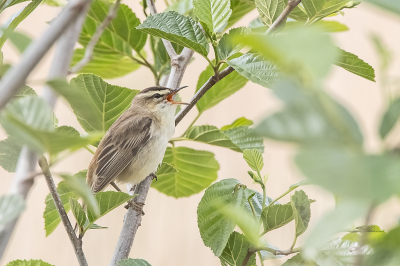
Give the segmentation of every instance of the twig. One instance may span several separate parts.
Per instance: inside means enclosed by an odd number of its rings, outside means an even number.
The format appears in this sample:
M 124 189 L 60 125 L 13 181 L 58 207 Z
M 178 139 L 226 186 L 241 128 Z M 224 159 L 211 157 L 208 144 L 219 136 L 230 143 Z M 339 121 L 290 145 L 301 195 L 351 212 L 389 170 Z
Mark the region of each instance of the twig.
M 77 258 L 80 266 L 88 266 L 85 256 L 82 249 L 82 243 L 80 239 L 78 239 L 68 217 L 56 188 L 54 181 L 50 172 L 47 160 L 44 156 L 41 156 L 38 161 L 41 168 L 45 177 L 46 182 L 49 188 L 50 193 L 52 196 L 55 205 L 60 216 L 62 222 L 69 237 Z
M 249 252 L 255 252 L 260 251 L 262 250 L 267 251 L 271 253 L 276 256 L 279 255 L 284 255 L 286 256 L 295 253 L 301 252 L 302 248 L 300 247 L 286 250 L 272 249 L 274 248 L 264 247 L 258 247 L 256 248 L 251 248 L 250 247 Z
M 255 252 L 255 251 L 250 252 L 249 250 L 244 260 L 243 259 L 243 263 L 242 266 L 247 266 L 248 263 L 251 257 Z
M 301 0 L 289 0 L 287 5 L 283 12 L 280 15 L 274 22 L 266 32 L 266 34 L 272 33 L 274 31 L 279 28 L 279 27 L 287 18 L 294 8 L 300 4 Z
M 49 50 L 50 48 L 72 22 L 77 20 L 77 17 L 90 1 L 88 0 L 72 0 L 62 11 L 51 24 L 51 25 L 40 38 L 36 39 L 27 49 L 23 55 L 19 63 L 10 69 L 3 78 L 0 87 L 0 111 L 7 103 L 18 91 L 24 84 L 26 79 L 30 73 L 38 63 Z
M 121 0 L 116 0 L 116 1 L 110 8 L 108 14 L 105 18 L 97 28 L 96 31 L 90 40 L 86 48 L 84 56 L 76 65 L 71 68 L 70 73 L 76 73 L 80 70 L 87 64 L 91 61 L 93 55 L 93 51 L 97 43 L 102 35 L 104 31 L 111 22 L 116 16 L 120 5 Z

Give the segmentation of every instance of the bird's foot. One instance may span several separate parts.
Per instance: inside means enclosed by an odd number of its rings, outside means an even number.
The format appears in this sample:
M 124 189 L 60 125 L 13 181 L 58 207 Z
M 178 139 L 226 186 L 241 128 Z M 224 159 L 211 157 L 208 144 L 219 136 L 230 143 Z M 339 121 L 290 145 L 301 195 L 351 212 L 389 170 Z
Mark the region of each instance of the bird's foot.
M 135 210 L 139 212 L 142 216 L 145 215 L 145 214 L 143 210 L 143 206 L 146 204 L 142 202 L 137 202 L 129 201 L 127 205 L 123 207 L 126 207 L 124 208 L 129 209 L 131 207 Z
M 149 177 L 150 175 L 152 178 L 153 181 L 155 179 L 157 182 L 158 178 L 157 180 L 157 175 L 154 173 L 150 173 Z

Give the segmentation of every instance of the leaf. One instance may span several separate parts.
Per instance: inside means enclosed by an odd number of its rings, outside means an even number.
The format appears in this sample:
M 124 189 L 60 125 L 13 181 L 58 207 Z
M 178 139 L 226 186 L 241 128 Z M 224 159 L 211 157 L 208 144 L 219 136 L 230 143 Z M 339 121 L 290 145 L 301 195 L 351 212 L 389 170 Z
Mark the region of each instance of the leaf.
M 264 165 L 262 154 L 259 150 L 251 149 L 247 149 L 243 151 L 243 157 L 251 169 L 252 169 L 257 172 L 261 172 L 262 169 Z
M 208 28 L 211 32 L 216 33 L 220 31 L 224 27 L 228 20 L 232 12 L 230 8 L 230 0 L 193 0 L 194 12 L 200 21 L 204 22 Z
M 307 196 L 302 189 L 299 191 L 295 191 L 294 195 L 291 196 L 291 204 L 292 208 L 296 226 L 296 237 L 297 237 L 304 233 L 306 230 L 308 226 L 310 220 L 311 214 L 310 206 L 310 202 Z
M 242 126 L 249 126 L 253 125 L 253 121 L 245 118 L 246 117 L 243 117 L 236 119 L 232 124 L 221 127 L 221 130 L 225 131 L 227 130 L 236 128 Z
M 30 15 L 41 2 L 41 0 L 35 0 L 31 2 L 26 6 L 17 12 L 12 15 L 2 26 L 2 28 L 6 30 L 4 30 L 0 32 L 0 50 L 1 50 L 8 37 L 8 33 L 12 32 L 26 17 Z
M 258 84 L 267 88 L 268 88 L 273 84 L 277 82 L 282 75 L 278 68 L 259 54 L 251 53 L 247 53 L 237 58 L 231 59 L 226 62 L 232 67 L 241 75 L 245 77 L 254 83 Z
M 105 132 L 125 110 L 129 108 L 133 98 L 139 91 L 113 85 L 104 82 L 100 77 L 90 74 L 82 74 L 71 80 L 71 84 L 69 84 L 63 80 L 56 80 L 48 81 L 48 84 L 58 93 L 65 97 L 70 104 L 79 122 L 86 132 L 90 132 L 97 131 L 101 131 Z
M 244 46 L 233 42 L 233 39 L 237 37 L 234 36 L 244 35 L 248 34 L 252 31 L 250 29 L 243 27 L 238 27 L 240 28 L 235 28 L 230 30 L 229 33 L 225 33 L 219 41 L 217 46 L 217 50 L 218 56 L 220 60 L 226 60 L 232 56 L 240 51 Z
M 90 223 L 89 227 L 90 226 L 97 220 L 105 215 L 114 209 L 130 200 L 135 197 L 123 192 L 109 191 L 105 191 L 107 192 L 100 192 L 95 195 L 95 197 L 99 205 L 100 212 L 98 215 L 95 213 L 90 209 L 87 210 L 87 215 Z M 87 229 L 86 227 L 85 230 Z
M 94 223 L 88 228 L 91 229 L 108 229 L 108 227 L 103 227 L 98 225 Z
M 388 11 L 393 12 L 394 12 L 399 15 L 400 13 L 400 3 L 396 0 L 365 0 L 365 1 L 380 7 Z
M 8 137 L 7 139 L 1 141 L 0 144 L 0 166 L 5 170 L 9 172 L 14 172 L 16 171 L 16 167 L 18 160 L 22 147 L 21 143 L 16 138 L 12 137 Z
M 281 227 L 287 224 L 293 220 L 294 220 L 293 209 L 291 205 L 291 203 L 288 203 L 283 205 L 279 204 L 275 204 L 270 206 L 265 207 L 262 211 L 261 215 L 263 223 L 264 231 L 265 233 Z
M 231 139 L 232 142 L 242 150 L 249 149 L 255 149 L 261 152 L 264 152 L 264 148 L 263 139 L 259 137 L 255 136 L 254 131 L 255 130 L 251 129 L 247 126 L 240 126 L 235 128 L 227 130 L 223 130 L 222 132 Z
M 102 78 L 106 79 L 110 79 L 124 76 L 138 69 L 140 65 L 127 56 L 118 55 L 114 54 L 107 54 L 93 53 L 92 58 L 89 63 L 84 66 L 78 73 L 89 73 L 100 76 Z M 83 57 L 86 49 L 76 49 L 74 52 L 71 63 L 71 67 L 78 63 Z
M 304 8 L 300 8 L 299 4 L 298 6 L 295 7 L 289 15 L 289 18 L 291 18 L 298 21 L 305 22 L 308 20 L 308 17 L 304 10 Z M 285 4 L 286 7 L 288 3 L 288 0 L 284 0 Z
M 2 3 L 4 3 L 0 9 L 0 13 L 4 11 L 7 8 L 15 5 L 20 3 L 28 1 L 29 0 L 7 0 Z
M 19 98 L 27 96 L 37 96 L 36 92 L 31 88 L 27 86 L 24 86 L 23 88 L 19 90 L 17 94 L 15 94 L 13 98 Z
M 167 11 L 175 11 L 180 14 L 182 15 L 186 15 L 190 13 L 193 9 L 193 4 L 192 0 L 181 0 L 174 3 L 172 3 L 164 10 Z
M 332 32 L 332 33 L 348 31 L 349 29 L 347 26 L 337 21 L 320 20 L 310 25 L 310 27 L 312 27 L 322 32 Z M 288 30 L 292 30 L 304 26 L 304 22 L 300 21 L 290 21 L 286 22 L 285 27 L 282 31 L 283 32 L 284 32 Z
M 320 266 L 317 264 L 313 261 L 308 260 L 304 259 L 301 253 L 299 253 L 294 256 L 286 261 L 286 262 L 281 265 L 284 266 Z
M 249 191 L 254 192 L 254 194 L 251 198 L 251 201 L 253 205 L 256 216 L 259 219 L 261 217 L 263 200 L 263 195 L 260 193 L 256 191 L 249 189 L 248 189 Z M 266 196 L 266 206 L 267 206 L 273 201 L 270 197 Z M 248 201 L 245 204 L 245 208 L 250 211 L 252 211 Z
M 230 236 L 227 244 L 220 257 L 219 257 L 222 265 L 237 266 L 242 266 L 245 258 L 247 254 L 248 250 L 251 246 L 251 243 L 247 240 L 245 236 L 237 232 L 233 232 Z M 247 265 L 254 265 L 255 261 L 255 253 L 249 261 Z
M 213 107 L 245 86 L 248 80 L 236 72 L 232 72 L 232 73 L 217 83 L 210 89 L 204 95 L 196 104 L 198 110 L 201 113 Z M 210 77 L 214 75 L 213 67 L 209 65 L 200 75 L 197 84 L 196 93 Z M 224 64 L 222 68 L 224 68 L 228 65 Z
M 244 16 L 255 8 L 255 5 L 253 1 L 234 0 L 230 0 L 230 5 L 232 12 L 231 16 L 230 16 L 226 26 L 225 28 L 229 28 L 232 26 Z
M 318 265 L 341 266 L 351 266 L 355 264 L 359 254 L 366 255 L 370 254 L 372 250 L 369 246 L 365 246 L 359 247 L 358 243 L 353 243 L 350 241 L 344 241 L 340 239 L 336 239 L 329 242 L 325 244 L 320 248 L 318 258 L 317 256 L 316 262 Z M 368 255 L 363 257 L 369 257 Z
M 48 263 L 44 262 L 41 260 L 28 260 L 30 261 L 24 260 L 15 260 L 13 261 L 8 263 L 6 266 L 55 266 Z
M 387 46 L 379 36 L 375 34 L 371 34 L 371 40 L 378 55 L 380 60 L 380 70 L 384 73 L 386 73 L 390 65 L 392 64 L 393 60 L 393 54 L 391 50 L 389 50 Z
M 24 34 L 16 31 L 12 31 L 14 32 L 7 32 L 3 33 L 6 34 L 8 38 L 8 40 L 12 42 L 13 44 L 21 54 L 23 53 L 30 44 L 32 42 L 31 38 Z
M 136 29 L 136 28 L 140 23 L 140 21 L 128 6 L 122 3 L 119 8 L 116 16 L 105 29 L 94 49 L 94 53 L 100 53 L 103 57 L 103 54 L 119 54 L 125 56 L 132 56 L 132 49 L 139 53 L 145 45 L 147 36 L 146 34 Z M 108 11 L 111 4 L 104 1 L 100 1 L 93 1 L 80 35 L 79 38 L 79 43 L 86 47 L 98 27 L 108 14 Z
M 299 182 L 291 185 L 289 188 L 289 189 L 293 190 L 301 186 L 307 185 L 311 185 L 312 183 L 310 181 L 306 180 L 303 180 Z
M 389 232 L 382 237 L 375 243 L 371 244 L 374 251 L 370 256 L 367 256 L 365 263 L 366 266 L 383 265 L 397 265 L 400 260 L 399 252 L 400 248 L 399 238 L 400 232 L 400 226 L 395 226 L 397 227 L 392 228 Z
M 85 213 L 80 204 L 77 200 L 73 198 L 69 198 L 69 202 L 70 204 L 71 210 L 80 228 L 83 228 L 86 222 L 87 222 L 87 218 Z
M 345 51 L 339 48 L 339 52 L 340 56 L 339 57 L 334 63 L 336 65 L 352 73 L 371 81 L 375 81 L 375 70 L 367 63 L 366 63 L 355 55 Z
M 321 19 L 330 15 L 336 13 L 344 8 L 350 8 L 354 7 L 360 3 L 359 1 L 355 0 L 303 0 L 302 3 L 304 9 L 308 16 L 310 21 L 313 21 Z
M 382 118 L 380 125 L 379 132 L 382 139 L 384 139 L 393 128 L 397 122 L 400 116 L 400 98 L 397 98 L 389 104 L 389 106 L 385 112 Z
M 170 12 L 159 13 L 153 16 L 149 16 L 137 29 L 145 33 L 168 40 L 175 43 L 191 49 L 206 57 L 209 51 L 209 47 L 205 35 L 200 27 L 192 18 L 183 16 L 174 11 L 168 11 Z
M 157 177 L 160 176 L 168 174 L 177 172 L 177 170 L 171 165 L 167 163 L 165 163 L 163 162 L 158 168 L 156 173 Z
M 134 259 L 128 258 L 130 259 L 125 259 L 118 262 L 118 265 L 123 266 L 151 266 L 147 261 L 140 259 Z
M 269 27 L 273 24 L 273 23 L 279 16 L 282 12 L 286 6 L 283 0 L 255 0 L 255 5 L 256 3 L 257 10 L 263 23 Z
M 157 182 L 153 182 L 151 186 L 162 193 L 176 198 L 183 197 L 187 197 L 200 192 L 206 188 L 217 179 L 217 173 L 219 169 L 219 165 L 212 152 L 196 150 L 185 147 L 176 147 L 174 148 L 168 147 L 164 156 L 163 163 L 167 163 L 174 167 L 177 171 L 177 172 L 167 174 L 159 178 Z
M 2 195 L 0 198 L 0 227 L 2 227 L 10 221 L 18 217 L 21 212 L 25 209 L 25 201 L 24 199 L 21 195 L 17 194 L 5 194 L 7 195 Z
M 204 243 L 206 246 L 211 248 L 215 255 L 220 257 L 229 239 L 230 235 L 233 231 L 235 227 L 235 223 L 225 217 L 220 211 L 220 209 L 227 205 L 231 205 L 241 207 L 243 207 L 246 201 L 244 194 L 244 189 L 236 189 L 241 183 L 235 179 L 225 179 L 213 184 L 207 188 L 197 208 L 197 218 L 199 230 Z M 218 201 L 218 205 L 214 204 Z
M 204 125 L 202 126 L 193 126 L 188 129 L 181 138 L 188 140 L 191 140 L 206 143 L 211 145 L 223 147 L 231 149 L 238 152 L 242 152 L 242 150 L 232 142 L 230 138 L 224 134 L 221 130 L 214 126 L 208 125 Z

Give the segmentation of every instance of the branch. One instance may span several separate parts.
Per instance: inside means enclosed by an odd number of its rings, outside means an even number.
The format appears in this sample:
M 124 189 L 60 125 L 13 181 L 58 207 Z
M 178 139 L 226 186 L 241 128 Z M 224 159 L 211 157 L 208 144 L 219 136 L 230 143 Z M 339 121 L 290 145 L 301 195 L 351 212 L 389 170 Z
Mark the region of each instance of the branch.
M 298 253 L 301 252 L 302 248 L 300 247 L 286 250 L 272 249 L 274 248 L 264 247 L 259 247 L 257 248 L 250 248 L 249 251 L 250 252 L 254 253 L 262 250 L 267 251 L 271 253 L 276 256 L 279 255 L 284 255 L 286 256 L 294 253 Z
M 74 230 L 69 220 L 66 212 L 64 208 L 59 195 L 57 191 L 56 186 L 53 179 L 51 174 L 49 168 L 46 158 L 43 156 L 41 156 L 38 161 L 41 168 L 45 177 L 46 182 L 49 188 L 50 193 L 52 196 L 55 205 L 60 216 L 62 222 L 69 237 L 77 258 L 80 266 L 88 266 L 85 256 L 82 249 L 82 244 L 81 240 L 77 238 Z
M 93 51 L 96 45 L 103 33 L 106 28 L 110 23 L 116 16 L 120 5 L 121 0 L 116 0 L 116 1 L 110 8 L 107 16 L 106 17 L 97 28 L 95 33 L 94 34 L 86 47 L 85 53 L 84 56 L 76 65 L 71 68 L 70 74 L 79 72 L 83 67 L 91 61 L 93 55 Z
M 283 12 L 280 15 L 274 22 L 266 32 L 266 34 L 272 33 L 274 31 L 279 28 L 279 27 L 287 18 L 294 8 L 300 4 L 301 0 L 289 0 L 287 5 Z
M 74 20 L 75 22 L 78 16 L 85 7 L 90 3 L 89 0 L 72 0 L 53 21 L 50 26 L 41 37 L 37 39 L 31 44 L 23 55 L 19 63 L 10 69 L 3 78 L 0 87 L 0 111 L 24 84 L 26 79 L 30 73 L 47 52 L 54 43 Z

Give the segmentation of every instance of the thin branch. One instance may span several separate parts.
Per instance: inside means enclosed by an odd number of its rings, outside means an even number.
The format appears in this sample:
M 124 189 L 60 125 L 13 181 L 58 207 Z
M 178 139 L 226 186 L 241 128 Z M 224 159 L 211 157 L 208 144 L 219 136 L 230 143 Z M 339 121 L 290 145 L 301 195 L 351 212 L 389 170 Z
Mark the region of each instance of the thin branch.
M 69 237 L 77 258 L 80 266 L 88 266 L 85 256 L 82 249 L 82 243 L 80 239 L 78 239 L 68 217 L 56 188 L 54 181 L 50 172 L 47 160 L 44 156 L 41 156 L 38 161 L 41 168 L 45 177 L 46 182 L 49 188 L 50 193 L 52 196 L 55 205 L 60 216 L 62 222 Z
M 97 43 L 102 35 L 104 31 L 111 22 L 116 16 L 117 15 L 121 0 L 116 0 L 116 1 L 110 8 L 108 14 L 105 18 L 97 28 L 91 39 L 86 47 L 85 53 L 83 58 L 74 66 L 71 68 L 70 73 L 76 73 L 92 60 L 94 47 Z
M 49 50 L 54 43 L 74 20 L 75 22 L 78 16 L 90 1 L 88 0 L 72 0 L 52 22 L 50 26 L 41 37 L 35 40 L 27 49 L 23 55 L 19 63 L 10 69 L 3 78 L 0 87 L 0 111 L 24 84 L 29 74 Z
M 274 31 L 279 28 L 279 27 L 287 18 L 294 8 L 300 4 L 301 0 L 289 0 L 287 5 L 283 12 L 280 15 L 274 22 L 266 32 L 266 34 L 272 33 Z
M 300 247 L 286 250 L 272 249 L 274 248 L 264 247 L 259 247 L 257 248 L 251 248 L 250 247 L 249 252 L 255 252 L 260 251 L 262 250 L 267 251 L 271 253 L 276 256 L 278 255 L 282 255 L 286 256 L 292 254 L 301 252 L 302 248 Z

